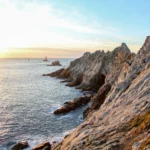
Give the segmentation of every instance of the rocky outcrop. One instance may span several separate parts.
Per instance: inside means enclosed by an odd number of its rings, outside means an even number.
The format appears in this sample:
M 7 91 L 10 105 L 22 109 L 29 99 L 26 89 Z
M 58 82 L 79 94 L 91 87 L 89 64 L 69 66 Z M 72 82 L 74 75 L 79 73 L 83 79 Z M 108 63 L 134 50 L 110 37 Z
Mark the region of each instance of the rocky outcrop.
M 62 66 L 58 60 L 53 62 L 49 65 L 46 66 Z
M 29 145 L 27 141 L 20 141 L 20 142 L 14 145 L 11 149 L 12 150 L 22 150 L 29 147 Z
M 92 98 L 91 105 L 91 106 L 86 109 L 83 114 L 83 118 L 85 119 L 88 115 L 93 113 L 94 110 L 99 109 L 100 106 L 104 103 L 105 99 L 111 88 L 111 85 L 109 84 L 104 84 L 99 90 L 96 95 Z
M 71 101 L 65 102 L 63 106 L 59 108 L 54 111 L 54 114 L 63 114 L 71 111 L 74 110 L 79 107 L 88 103 L 90 100 L 92 96 L 93 95 L 87 95 L 89 96 L 84 96 L 77 98 L 75 98 L 75 99 Z
M 33 148 L 32 150 L 51 150 L 51 144 L 48 142 L 44 142 L 46 143 L 42 143 Z
M 43 74 L 43 76 L 58 77 L 56 76 L 58 76 L 66 69 L 62 68 L 54 72 L 47 74 Z
M 103 103 L 105 99 L 105 98 L 109 91 L 111 86 L 115 83 L 119 76 L 121 71 L 126 67 L 130 66 L 132 62 L 135 55 L 134 53 L 131 53 L 129 49 L 125 43 L 122 43 L 122 45 L 116 48 L 111 52 L 97 51 L 93 54 L 86 52 L 82 57 L 71 62 L 69 67 L 65 69 L 61 69 L 55 72 L 48 74 L 45 75 L 48 76 L 60 78 L 66 79 L 65 80 L 61 82 L 69 82 L 65 85 L 70 86 L 76 86 L 77 89 L 80 89 L 88 91 L 98 91 L 96 96 L 92 99 L 92 107 L 86 109 L 84 113 L 84 119 L 88 114 L 89 112 L 93 112 L 94 110 L 99 108 Z M 62 110 L 69 113 L 69 109 L 63 106 L 62 108 L 58 110 L 59 112 Z M 93 106 L 96 105 L 98 106 Z
M 91 54 L 91 53 L 86 52 L 82 57 L 71 62 L 69 67 L 64 70 L 59 74 L 58 73 L 56 77 L 59 78 L 66 78 L 65 82 L 66 81 L 68 82 L 67 86 L 77 86 L 78 90 L 79 89 L 90 91 L 98 91 L 98 90 L 105 82 L 107 80 L 112 83 L 115 82 L 115 81 L 119 74 L 123 66 L 124 62 L 125 62 L 130 65 L 134 56 L 134 54 L 130 52 L 130 51 L 126 44 L 123 43 L 121 46 L 115 49 L 111 52 L 97 51 L 96 52 Z M 113 71 L 114 71 L 114 73 L 110 73 Z M 108 76 L 107 78 L 106 80 L 106 76 Z M 113 75 L 113 76 L 110 75 L 114 74 Z
M 59 76 L 65 77 L 64 72 L 65 70 L 68 74 L 67 79 L 70 79 L 69 85 L 70 84 L 78 85 L 78 88 L 89 90 L 97 90 L 97 94 L 92 98 L 92 102 L 91 106 L 89 110 L 93 109 L 91 114 L 87 113 L 84 122 L 80 125 L 61 142 L 54 146 L 52 150 L 82 150 L 96 150 L 94 149 L 102 150 L 116 150 L 145 149 L 149 149 L 150 145 L 149 143 L 150 131 L 149 124 L 150 112 L 149 114 L 150 106 L 150 37 L 147 37 L 142 47 L 136 55 L 130 52 L 126 45 L 124 44 L 117 48 L 112 52 L 96 52 L 93 54 L 87 53 L 82 57 L 72 62 L 69 67 L 62 72 Z M 77 78 L 80 82 L 76 84 Z

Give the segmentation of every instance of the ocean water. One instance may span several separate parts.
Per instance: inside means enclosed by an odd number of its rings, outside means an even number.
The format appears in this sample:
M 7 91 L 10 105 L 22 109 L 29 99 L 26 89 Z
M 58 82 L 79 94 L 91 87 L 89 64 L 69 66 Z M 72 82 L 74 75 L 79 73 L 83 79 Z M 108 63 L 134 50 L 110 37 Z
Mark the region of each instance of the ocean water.
M 61 80 L 49 77 L 42 76 L 43 73 L 49 73 L 57 70 L 62 67 L 49 67 L 46 65 L 57 59 L 49 59 L 49 62 L 43 62 L 42 59 L 32 59 L 29 61 L 26 59 L 0 59 L 0 150 L 8 150 L 15 142 L 23 140 L 27 140 L 32 148 L 33 147 L 41 142 L 59 140 L 66 133 L 73 129 L 82 122 L 82 113 L 85 108 L 80 108 L 76 110 L 65 115 L 59 115 L 57 116 L 52 113 L 57 107 L 61 106 L 64 102 L 83 95 L 84 94 L 80 91 L 74 88 L 66 87 L 64 83 L 60 83 Z M 68 66 L 72 59 L 58 59 L 64 67 Z

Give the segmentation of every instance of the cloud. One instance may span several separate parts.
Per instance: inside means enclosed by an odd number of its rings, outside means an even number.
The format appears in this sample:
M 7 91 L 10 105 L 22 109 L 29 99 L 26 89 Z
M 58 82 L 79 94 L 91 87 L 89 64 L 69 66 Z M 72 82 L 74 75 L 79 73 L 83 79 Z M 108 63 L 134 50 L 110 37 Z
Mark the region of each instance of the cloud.
M 73 8 L 73 10 L 71 5 L 70 10 L 60 9 L 56 8 L 50 1 L 29 0 L 31 1 L 23 0 L 0 0 L 0 16 L 1 20 L 0 25 L 0 50 L 6 48 L 16 48 L 14 49 L 7 49 L 7 56 L 12 57 L 28 57 L 29 54 L 35 57 L 39 57 L 42 55 L 46 55 L 51 56 L 53 53 L 53 57 L 68 57 L 75 57 L 86 51 L 90 51 L 92 52 L 100 49 L 111 50 L 118 46 L 119 46 L 119 42 L 125 42 L 124 39 L 127 39 L 131 41 L 135 41 L 135 38 L 132 37 L 122 36 L 123 33 L 119 29 L 109 25 L 103 24 L 97 19 L 87 16 L 81 12 L 78 8 Z M 137 49 L 139 45 L 132 45 L 132 49 Z M 38 47 L 44 47 L 39 49 Z M 46 47 L 50 47 L 47 50 Z
M 102 35 L 116 37 L 115 33 L 120 32 L 116 29 L 114 27 L 104 26 L 95 20 L 90 20 L 92 19 L 87 18 L 78 11 L 74 10 L 68 14 L 65 10 L 59 10 L 53 7 L 54 6 L 50 3 L 36 1 L 4 0 L 0 0 L 0 16 L 1 20 L 0 27 L 0 37 L 1 41 L 0 47 L 14 47 L 43 46 L 53 46 L 60 45 L 64 46 L 64 45 L 68 46 L 78 44 L 78 43 L 82 44 L 89 42 L 89 40 L 85 41 L 85 39 L 80 43 L 81 39 L 75 38 L 73 34 L 79 35 L 81 34 L 85 34 L 98 36 Z M 94 40 L 95 39 L 89 39 Z

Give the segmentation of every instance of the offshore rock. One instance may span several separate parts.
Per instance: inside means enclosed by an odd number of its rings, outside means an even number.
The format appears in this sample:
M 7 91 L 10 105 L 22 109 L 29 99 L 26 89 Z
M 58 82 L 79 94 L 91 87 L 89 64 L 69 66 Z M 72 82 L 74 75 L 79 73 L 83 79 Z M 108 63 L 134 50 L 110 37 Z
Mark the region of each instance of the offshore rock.
M 145 41 L 142 47 L 136 55 L 128 51 L 125 44 L 123 44 L 112 52 L 107 52 L 108 59 L 105 52 L 98 52 L 93 59 L 93 66 L 90 59 L 92 54 L 88 53 L 84 56 L 74 61 L 67 70 L 70 74 L 70 78 L 75 82 L 75 75 L 80 75 L 84 72 L 87 71 L 81 81 L 80 85 L 89 85 L 90 89 L 93 87 L 93 83 L 94 74 L 105 75 L 105 80 L 103 86 L 98 83 L 99 87 L 99 91 L 97 93 L 96 98 L 103 91 L 104 85 L 108 84 L 111 88 L 105 96 L 105 100 L 101 103 L 95 103 L 97 102 L 101 102 L 101 97 L 92 102 L 91 107 L 96 106 L 95 111 L 86 117 L 83 123 L 81 124 L 70 134 L 60 143 L 59 143 L 53 147 L 53 150 L 96 150 L 94 149 L 101 150 L 115 149 L 118 150 L 143 149 L 150 149 L 150 110 L 150 46 L 150 37 L 148 36 Z M 98 60 L 103 55 L 105 59 L 101 61 Z M 82 65 L 85 61 L 88 66 L 87 68 L 86 65 Z M 98 66 L 103 62 L 103 67 Z M 86 82 L 84 79 L 85 76 Z M 81 70 L 79 66 L 81 66 Z
M 46 66 L 62 66 L 58 60 L 53 62 L 49 65 Z

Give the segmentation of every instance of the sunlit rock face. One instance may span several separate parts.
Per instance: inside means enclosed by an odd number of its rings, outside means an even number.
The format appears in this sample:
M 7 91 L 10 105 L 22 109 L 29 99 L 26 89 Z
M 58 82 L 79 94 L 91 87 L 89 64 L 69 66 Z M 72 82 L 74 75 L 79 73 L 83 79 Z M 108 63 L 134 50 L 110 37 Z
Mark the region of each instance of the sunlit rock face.
M 60 143 L 59 143 L 53 147 L 53 150 L 93 150 L 97 149 L 110 150 L 126 150 L 135 149 L 150 148 L 149 144 L 150 132 L 149 124 L 150 120 L 150 111 L 149 113 L 150 105 L 150 37 L 147 37 L 142 47 L 136 55 L 133 54 L 127 49 L 125 44 L 123 44 L 112 52 L 96 52 L 93 54 L 87 53 L 82 57 L 72 62 L 72 63 L 67 70 L 70 74 L 69 77 L 74 81 L 76 80 L 76 76 L 80 75 L 84 72 L 86 72 L 84 77 L 79 85 L 82 87 L 87 86 L 93 87 L 91 81 L 95 76 L 95 74 L 104 75 L 105 79 L 103 85 L 99 85 L 99 89 L 97 95 L 101 93 L 105 85 L 108 84 L 112 87 L 106 96 L 104 101 L 100 107 L 92 112 L 90 115 L 88 115 L 84 122 L 80 125 Z M 84 69 L 85 64 L 89 64 Z M 77 66 L 75 65 L 78 61 L 79 63 Z
M 99 108 L 104 102 L 105 98 L 110 90 L 112 85 L 118 80 L 118 76 L 120 75 L 120 72 L 126 71 L 126 70 L 131 64 L 135 55 L 134 53 L 131 53 L 129 49 L 125 43 L 122 43 L 122 45 L 116 48 L 111 52 L 97 51 L 93 53 L 86 52 L 82 57 L 71 62 L 69 67 L 67 69 L 61 70 L 61 69 L 53 73 L 47 75 L 51 76 L 55 75 L 55 77 L 60 78 L 66 78 L 65 82 L 70 82 L 66 85 L 69 86 L 76 86 L 76 88 L 88 91 L 88 90 L 95 91 L 97 92 L 96 96 L 93 97 L 91 107 L 86 109 L 84 113 L 84 118 L 85 118 L 90 114 L 92 114 L 94 110 Z M 123 72 L 121 76 L 124 76 Z
M 134 54 L 131 53 L 129 49 L 125 43 L 124 43 L 119 47 L 118 47 L 111 52 L 97 51 L 96 52 L 91 54 L 92 53 L 87 52 L 80 58 L 75 60 L 71 62 L 69 67 L 63 71 L 58 75 L 56 76 L 59 78 L 66 78 L 66 81 L 69 81 L 68 86 L 78 86 L 76 87 L 83 90 L 87 90 L 98 91 L 98 90 L 105 82 L 105 80 L 109 80 L 109 82 L 113 83 L 120 72 L 124 62 L 131 64 Z M 116 74 L 111 75 L 111 72 L 114 71 L 114 69 Z M 107 78 L 105 77 L 108 76 Z M 117 68 L 117 72 L 116 70 Z

